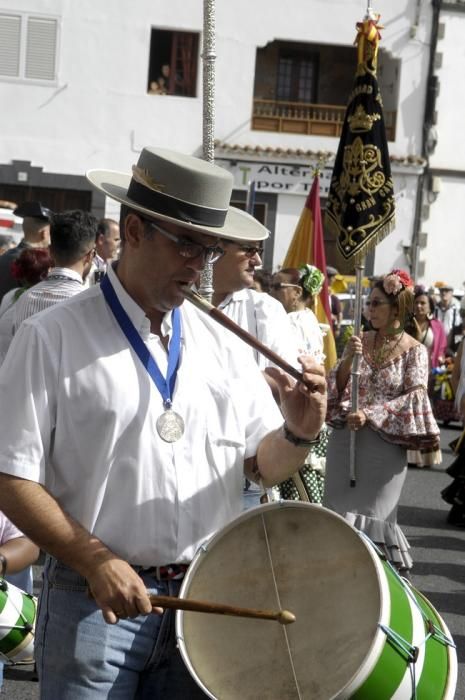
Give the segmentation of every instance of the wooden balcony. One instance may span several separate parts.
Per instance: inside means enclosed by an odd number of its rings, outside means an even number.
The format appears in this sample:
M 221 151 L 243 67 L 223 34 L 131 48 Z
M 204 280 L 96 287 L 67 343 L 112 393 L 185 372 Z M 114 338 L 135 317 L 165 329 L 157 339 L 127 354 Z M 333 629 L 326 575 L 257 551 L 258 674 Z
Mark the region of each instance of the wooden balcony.
M 341 133 L 346 107 L 331 105 L 258 99 L 254 99 L 252 121 L 252 129 L 256 130 L 311 135 L 339 137 Z M 387 137 L 389 141 L 395 141 L 396 112 L 388 112 L 384 111 Z

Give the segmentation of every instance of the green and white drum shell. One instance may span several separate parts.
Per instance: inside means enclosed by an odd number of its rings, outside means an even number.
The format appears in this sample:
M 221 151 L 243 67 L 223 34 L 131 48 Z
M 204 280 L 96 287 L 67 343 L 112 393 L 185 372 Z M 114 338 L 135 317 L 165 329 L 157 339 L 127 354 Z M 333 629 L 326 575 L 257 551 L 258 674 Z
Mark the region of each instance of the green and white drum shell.
M 16 663 L 20 661 L 32 660 L 34 655 L 34 637 L 37 607 L 37 602 L 34 596 L 28 594 L 5 580 L 0 579 L 0 661 L 7 663 Z
M 321 506 L 299 502 L 279 502 L 261 506 L 245 512 L 215 535 L 199 550 L 187 572 L 180 591 L 182 597 L 262 610 L 289 610 L 297 616 L 295 623 L 285 626 L 273 621 L 181 611 L 176 612 L 176 632 L 181 655 L 192 676 L 209 698 L 224 700 L 286 700 L 295 699 L 328 700 L 350 698 L 361 700 L 410 700 L 414 693 L 409 666 L 405 658 L 391 646 L 379 625 L 395 628 L 397 633 L 419 648 L 415 671 L 418 700 L 453 700 L 457 674 L 456 649 L 432 638 L 423 644 L 427 634 L 424 621 L 412 596 L 430 619 L 449 636 L 446 626 L 429 602 L 400 579 L 379 557 L 374 547 L 341 517 Z
M 420 592 L 399 576 L 379 555 L 373 544 L 362 535 L 372 556 L 382 594 L 383 605 L 380 613 L 380 625 L 391 629 L 411 646 L 417 649 L 416 663 L 409 665 L 406 660 L 406 656 L 387 639 L 385 631 L 378 629 L 371 651 L 353 681 L 345 688 L 340 697 L 355 700 L 370 700 L 374 698 L 396 700 L 411 700 L 412 696 L 419 700 L 454 700 L 457 680 L 457 658 L 455 648 L 437 637 L 429 636 L 428 620 L 446 637 L 452 641 L 452 637 L 444 621 L 432 605 Z

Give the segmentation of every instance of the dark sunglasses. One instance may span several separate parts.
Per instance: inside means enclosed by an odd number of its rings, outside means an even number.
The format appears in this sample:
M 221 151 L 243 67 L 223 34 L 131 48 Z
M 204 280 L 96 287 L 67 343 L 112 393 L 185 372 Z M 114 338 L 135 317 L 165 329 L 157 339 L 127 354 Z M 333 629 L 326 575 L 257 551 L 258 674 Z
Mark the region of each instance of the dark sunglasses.
M 234 245 L 239 248 L 239 250 L 245 254 L 247 258 L 252 258 L 257 255 L 262 258 L 264 250 L 264 245 L 255 245 L 255 246 L 237 243 L 238 242 L 228 240 L 227 243 Z
M 365 306 L 369 308 L 376 308 L 379 306 L 386 305 L 390 305 L 390 303 L 391 302 L 374 299 L 375 300 L 368 300 L 365 302 Z

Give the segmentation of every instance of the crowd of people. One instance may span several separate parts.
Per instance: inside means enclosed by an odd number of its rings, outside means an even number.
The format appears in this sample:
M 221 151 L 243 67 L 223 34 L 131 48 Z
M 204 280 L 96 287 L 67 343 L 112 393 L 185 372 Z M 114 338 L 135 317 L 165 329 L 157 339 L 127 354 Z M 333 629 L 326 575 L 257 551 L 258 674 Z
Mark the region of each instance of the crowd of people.
M 38 202 L 23 203 L 16 212 L 23 217 L 24 240 L 0 256 L 0 399 L 7 408 L 0 425 L 0 549 L 1 579 L 26 572 L 29 583 L 20 586 L 30 592 L 30 569 L 41 549 L 46 555 L 35 637 L 35 652 L 42 699 L 159 697 L 196 699 L 205 696 L 186 670 L 177 648 L 172 611 L 154 607 L 149 594 L 175 595 L 198 548 L 242 512 L 244 482 L 257 481 L 270 499 L 297 500 L 327 506 L 367 535 L 406 579 L 412 565 L 408 542 L 397 523 L 397 509 L 409 464 L 422 466 L 440 462 L 439 429 L 435 419 L 433 371 L 458 351 L 454 377 L 458 412 L 465 418 L 465 363 L 461 342 L 463 313 L 446 284 L 440 285 L 437 304 L 425 288 L 416 287 L 406 272 L 395 269 L 374 280 L 364 310 L 366 330 L 359 336 L 352 335 L 336 365 L 326 373 L 323 338 L 330 329 L 319 324 L 314 307 L 327 273 L 330 282 L 337 270 L 323 271 L 309 264 L 267 273 L 261 263 L 268 230 L 247 213 L 229 206 L 233 178 L 224 170 L 195 158 L 158 148 L 144 148 L 131 174 L 100 170 L 87 173 L 92 185 L 121 204 L 120 223 L 77 210 L 53 213 Z M 213 263 L 213 305 L 300 373 L 300 382 L 185 300 L 185 287 L 195 287 L 206 263 Z M 358 407 L 352 410 L 353 359 L 359 363 Z M 350 442 L 356 434 L 355 489 L 350 482 Z M 339 332 L 342 315 L 336 296 L 332 301 L 334 332 Z

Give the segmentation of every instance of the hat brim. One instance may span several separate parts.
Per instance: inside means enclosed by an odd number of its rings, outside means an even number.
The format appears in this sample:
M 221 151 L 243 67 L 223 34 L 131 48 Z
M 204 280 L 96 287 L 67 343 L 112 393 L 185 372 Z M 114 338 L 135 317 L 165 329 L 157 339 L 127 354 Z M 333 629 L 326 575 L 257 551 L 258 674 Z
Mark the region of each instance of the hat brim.
M 246 241 L 259 241 L 267 239 L 270 233 L 262 224 L 249 214 L 235 207 L 229 207 L 223 227 L 212 227 L 195 224 L 159 213 L 150 209 L 145 208 L 127 196 L 127 192 L 132 178 L 131 174 L 108 170 L 90 170 L 85 174 L 91 184 L 111 198 L 132 208 L 151 218 L 155 218 L 174 223 L 187 229 L 227 239 Z

